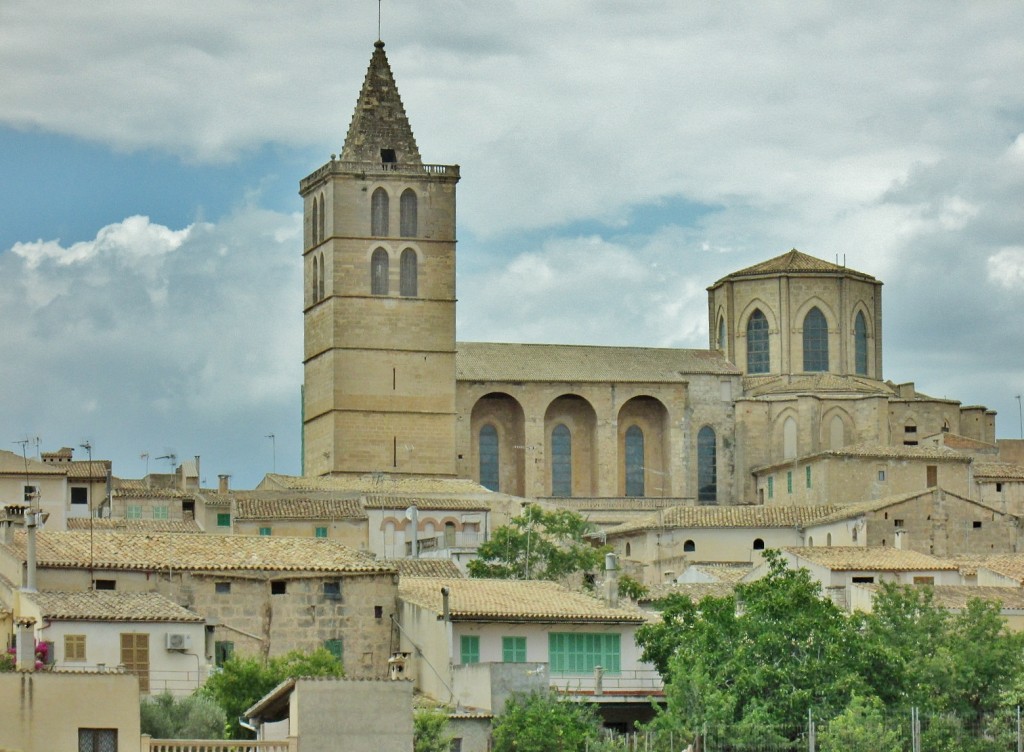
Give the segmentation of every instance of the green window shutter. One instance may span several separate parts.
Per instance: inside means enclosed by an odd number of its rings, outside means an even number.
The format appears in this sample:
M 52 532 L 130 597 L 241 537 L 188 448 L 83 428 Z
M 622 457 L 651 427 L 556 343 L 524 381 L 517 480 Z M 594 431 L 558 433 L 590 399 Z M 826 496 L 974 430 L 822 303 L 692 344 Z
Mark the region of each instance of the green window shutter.
M 506 636 L 502 638 L 503 656 L 503 662 L 510 663 L 522 663 L 526 662 L 526 638 Z
M 467 635 L 460 636 L 460 663 L 465 664 L 480 663 L 480 657 L 479 636 Z
M 329 639 L 324 642 L 325 649 L 333 655 L 337 659 L 339 663 L 343 663 L 343 644 L 341 639 Z
M 315 532 L 315 538 L 327 538 L 328 536 L 327 531 L 327 527 L 316 527 Z
M 808 465 L 805 470 L 806 478 L 806 486 L 809 490 L 812 486 L 812 472 L 811 467 L 812 466 Z
M 221 666 L 228 660 L 233 657 L 234 649 L 234 644 L 230 641 L 215 641 L 215 665 Z
M 222 527 L 230 527 L 231 523 L 231 517 L 230 513 L 217 513 L 217 526 Z
M 793 490 L 792 475 L 792 471 L 787 471 L 787 493 L 791 494 Z
M 769 499 L 773 498 L 774 492 L 774 478 L 770 476 L 767 480 L 767 494 Z
M 549 666 L 552 674 L 592 674 L 596 666 L 600 666 L 609 674 L 621 674 L 621 635 L 612 633 L 549 633 Z
M 259 527 L 259 536 L 271 536 L 271 527 Z

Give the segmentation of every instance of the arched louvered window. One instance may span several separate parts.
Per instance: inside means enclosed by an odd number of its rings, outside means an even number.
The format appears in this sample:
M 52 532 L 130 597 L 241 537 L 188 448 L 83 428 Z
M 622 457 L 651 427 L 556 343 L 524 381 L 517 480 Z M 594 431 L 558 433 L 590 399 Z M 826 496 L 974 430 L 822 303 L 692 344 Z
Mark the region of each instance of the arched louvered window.
M 402 251 L 400 259 L 400 295 L 404 297 L 416 297 L 418 293 L 418 282 L 417 278 L 418 270 L 418 262 L 416 253 L 412 248 L 408 248 Z
M 759 309 L 755 309 L 747 321 L 747 374 L 769 373 L 770 369 L 769 340 L 769 330 L 767 318 Z
M 828 326 L 826 318 L 818 308 L 814 307 L 806 314 L 803 325 L 803 366 L 805 372 L 819 372 L 828 371 L 829 365 L 828 340 Z
M 559 424 L 553 429 L 551 438 L 552 464 L 552 496 L 561 497 L 568 497 L 572 495 L 572 459 L 571 434 L 568 428 L 563 424 Z
M 318 295 L 319 283 L 319 269 L 317 256 L 314 253 L 312 265 L 312 302 L 316 303 L 319 299 Z
M 378 237 L 383 237 L 388 235 L 389 225 L 389 197 L 384 188 L 378 188 L 372 193 L 371 204 L 371 235 Z
M 863 312 L 858 312 L 855 319 L 854 330 L 855 358 L 855 372 L 860 375 L 868 375 L 868 345 L 866 321 Z
M 418 200 L 415 191 L 408 187 L 401 195 L 400 200 L 400 232 L 402 237 L 417 237 L 417 228 L 418 220 L 417 216 L 418 212 Z
M 321 251 L 319 258 L 320 262 L 320 274 L 318 282 L 317 292 L 318 300 L 322 300 L 324 297 L 326 270 L 324 262 L 324 256 Z
M 698 433 L 697 449 L 698 459 L 698 502 L 717 502 L 717 456 L 716 433 L 710 426 L 703 426 Z
M 480 429 L 478 450 L 480 467 L 480 484 L 493 491 L 499 491 L 499 442 L 496 428 L 491 424 L 487 424 Z
M 642 429 L 638 425 L 633 425 L 625 432 L 625 495 L 631 497 L 641 497 L 645 496 L 644 477 L 644 437 Z
M 312 212 L 310 233 L 311 237 L 311 246 L 315 246 L 319 242 L 319 238 L 318 234 L 319 230 L 319 201 L 318 197 L 314 197 L 312 204 Z
M 389 292 L 389 259 L 387 251 L 382 248 L 378 248 L 373 252 L 371 260 L 371 294 L 376 295 L 387 295 Z
M 325 217 L 324 196 L 321 192 L 319 199 L 320 209 L 319 213 L 318 236 L 318 242 L 323 242 L 325 238 Z

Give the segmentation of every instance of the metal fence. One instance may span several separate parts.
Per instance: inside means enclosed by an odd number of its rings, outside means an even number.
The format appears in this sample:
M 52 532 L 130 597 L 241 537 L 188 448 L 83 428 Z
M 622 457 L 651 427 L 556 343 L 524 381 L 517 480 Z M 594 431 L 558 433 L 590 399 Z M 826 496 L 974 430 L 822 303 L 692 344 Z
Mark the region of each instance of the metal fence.
M 801 728 L 741 727 L 718 729 L 705 727 L 696 732 L 664 731 L 640 731 L 627 734 L 611 734 L 586 746 L 588 752 L 1024 752 L 1024 734 L 1020 707 L 1008 714 L 967 720 L 948 714 L 925 713 L 916 707 L 906 711 L 887 713 L 879 723 L 866 722 L 852 738 L 840 732 L 848 729 L 831 728 L 828 722 L 810 718 Z

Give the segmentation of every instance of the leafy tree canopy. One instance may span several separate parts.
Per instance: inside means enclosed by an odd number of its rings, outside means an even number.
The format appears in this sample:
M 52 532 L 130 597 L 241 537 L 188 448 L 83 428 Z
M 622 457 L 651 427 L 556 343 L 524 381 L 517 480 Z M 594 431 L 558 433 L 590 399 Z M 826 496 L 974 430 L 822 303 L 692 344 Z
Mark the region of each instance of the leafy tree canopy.
M 583 752 L 599 740 L 600 723 L 594 706 L 559 699 L 557 695 L 549 692 L 535 692 L 528 694 L 515 694 L 507 701 L 503 712 L 493 722 L 493 752 Z
M 224 736 L 226 718 L 225 711 L 210 697 L 198 693 L 188 696 L 176 697 L 167 692 L 141 699 L 140 707 L 141 732 L 157 739 L 218 739 Z
M 450 752 L 452 736 L 448 731 L 448 715 L 443 709 L 417 709 L 414 714 L 414 752 Z
M 343 667 L 336 657 L 324 648 L 320 648 L 310 653 L 295 651 L 264 661 L 255 657 L 233 657 L 226 661 L 221 670 L 209 677 L 199 692 L 215 701 L 225 712 L 227 719 L 227 736 L 234 739 L 247 738 L 251 735 L 238 724 L 238 719 L 243 713 L 282 681 L 290 677 L 343 676 Z
M 479 547 L 476 559 L 467 564 L 471 577 L 486 578 L 559 580 L 577 572 L 593 572 L 602 567 L 604 555 L 611 547 L 594 548 L 584 537 L 595 528 L 579 514 L 567 510 L 545 511 L 536 505 L 529 505 L 507 525 L 495 529 L 491 539 Z

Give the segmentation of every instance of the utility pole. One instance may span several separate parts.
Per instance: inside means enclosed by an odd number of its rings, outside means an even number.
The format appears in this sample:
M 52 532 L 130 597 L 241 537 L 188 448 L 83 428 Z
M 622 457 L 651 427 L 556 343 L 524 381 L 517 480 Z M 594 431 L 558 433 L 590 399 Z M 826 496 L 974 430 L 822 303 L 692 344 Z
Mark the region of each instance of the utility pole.
M 276 438 L 274 433 L 272 433 L 265 436 L 265 438 L 271 439 L 272 447 L 272 472 L 276 475 Z

